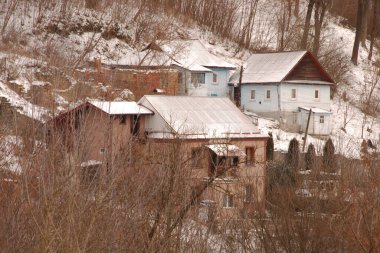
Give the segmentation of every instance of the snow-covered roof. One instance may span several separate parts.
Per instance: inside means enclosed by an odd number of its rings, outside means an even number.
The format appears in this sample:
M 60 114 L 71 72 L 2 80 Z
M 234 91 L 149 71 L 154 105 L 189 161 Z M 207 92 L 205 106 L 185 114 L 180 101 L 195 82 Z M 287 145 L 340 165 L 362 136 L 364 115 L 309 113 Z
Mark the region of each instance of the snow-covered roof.
M 143 105 L 155 112 L 155 116 L 160 115 L 166 123 L 172 129 L 172 133 L 181 135 L 187 138 L 221 138 L 232 137 L 236 138 L 255 137 L 265 137 L 260 132 L 256 126 L 252 124 L 250 119 L 239 110 L 228 98 L 214 97 L 201 97 L 179 96 L 145 95 L 138 103 Z M 150 137 L 155 138 L 169 138 L 170 134 L 157 126 L 156 129 L 152 129 Z
M 152 50 L 146 50 L 141 52 L 132 51 L 128 54 L 124 55 L 117 63 L 117 65 L 124 66 L 130 66 L 151 67 L 168 67 L 173 64 L 180 64 L 177 62 L 166 54 L 166 53 L 158 51 Z
M 135 102 L 119 101 L 111 101 L 113 102 L 105 101 L 101 101 L 93 100 L 88 102 L 90 103 L 90 104 L 109 114 L 113 115 L 132 114 L 153 114 L 151 111 L 144 107 L 139 105 Z
M 165 52 L 178 62 L 178 66 L 188 69 L 192 71 L 210 71 L 210 67 L 222 68 L 235 69 L 234 65 L 227 62 L 221 58 L 209 52 L 202 42 L 197 39 L 192 39 L 190 40 L 182 40 L 164 41 L 160 42 L 160 46 L 164 52 Z
M 272 83 L 281 82 L 289 73 L 295 66 L 303 57 L 308 51 L 297 51 L 295 52 L 264 53 L 254 54 L 250 56 L 246 63 L 245 69 L 243 70 L 242 83 Z M 237 83 L 239 80 L 240 73 L 241 72 L 237 71 L 231 78 L 230 83 Z
M 316 107 L 298 107 L 302 110 L 310 111 L 310 109 L 311 109 L 313 113 L 331 114 L 332 112 Z
M 240 148 L 235 145 L 229 144 L 214 144 L 210 145 L 205 145 L 210 149 L 218 156 L 237 156 L 242 157 L 246 156 L 245 152 L 243 152 Z

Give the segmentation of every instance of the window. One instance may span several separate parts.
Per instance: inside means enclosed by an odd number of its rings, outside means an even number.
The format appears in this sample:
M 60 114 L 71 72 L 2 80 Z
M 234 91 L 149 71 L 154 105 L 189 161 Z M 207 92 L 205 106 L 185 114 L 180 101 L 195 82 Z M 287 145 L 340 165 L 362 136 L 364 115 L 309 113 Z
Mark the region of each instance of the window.
M 268 90 L 266 92 L 266 98 L 269 99 L 271 98 L 271 92 L 272 91 Z
M 215 91 L 211 91 L 210 94 L 210 96 L 217 96 L 217 92 Z
M 246 147 L 246 164 L 249 165 L 253 165 L 255 162 L 255 155 L 256 147 Z
M 191 80 L 192 84 L 196 85 L 197 84 L 205 84 L 205 73 L 191 73 Z
M 127 116 L 128 115 L 121 115 L 120 118 L 120 124 L 126 124 Z
M 104 154 L 105 152 L 105 148 L 101 148 L 100 150 L 100 154 Z
M 291 92 L 291 97 L 292 99 L 296 99 L 297 97 L 297 90 L 296 89 L 292 89 Z
M 131 132 L 133 136 L 137 136 L 139 133 L 140 128 L 140 124 L 138 123 L 140 123 L 139 116 L 137 115 L 131 115 L 131 127 L 130 132 Z
M 218 83 L 218 74 L 214 72 L 213 75 L 213 82 L 214 84 Z
M 235 167 L 238 166 L 239 160 L 239 158 L 237 157 L 231 157 L 230 161 L 230 165 Z
M 251 90 L 251 100 L 255 100 L 255 95 L 256 91 L 255 90 Z
M 233 200 L 233 196 L 231 194 L 227 193 L 225 193 L 223 197 L 223 207 L 226 208 L 232 208 L 234 205 Z
M 252 202 L 252 198 L 253 188 L 252 184 L 247 184 L 246 186 L 245 184 L 244 200 L 244 202 L 248 203 Z
M 292 114 L 293 118 L 293 124 L 297 124 L 298 120 L 298 113 L 297 112 L 293 112 L 293 116 Z
M 319 90 L 315 90 L 314 98 L 317 99 L 319 99 Z
M 191 157 L 192 167 L 195 168 L 200 168 L 200 163 L 202 156 L 202 148 L 195 148 L 193 149 L 192 150 Z
M 319 121 L 322 125 L 323 124 L 325 119 L 324 120 L 324 116 L 320 116 Z

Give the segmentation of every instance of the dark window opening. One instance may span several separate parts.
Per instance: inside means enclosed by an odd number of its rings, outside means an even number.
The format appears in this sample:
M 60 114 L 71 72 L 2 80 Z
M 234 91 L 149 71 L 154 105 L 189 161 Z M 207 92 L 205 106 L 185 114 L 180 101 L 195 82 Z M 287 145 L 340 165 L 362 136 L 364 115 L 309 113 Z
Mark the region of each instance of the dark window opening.
M 246 164 L 249 165 L 253 165 L 255 162 L 255 157 L 256 147 L 247 147 L 246 150 Z
M 120 124 L 126 124 L 127 119 L 127 115 L 124 115 L 120 116 Z
M 195 168 L 200 168 L 202 156 L 202 148 L 196 148 L 192 149 L 191 157 L 192 167 Z
M 244 198 L 244 202 L 249 203 L 253 202 L 252 201 L 253 187 L 251 184 L 247 184 L 249 185 L 245 185 L 245 191 Z
M 133 136 L 137 136 L 139 134 L 140 126 L 140 119 L 138 115 L 132 115 L 131 118 L 131 132 Z

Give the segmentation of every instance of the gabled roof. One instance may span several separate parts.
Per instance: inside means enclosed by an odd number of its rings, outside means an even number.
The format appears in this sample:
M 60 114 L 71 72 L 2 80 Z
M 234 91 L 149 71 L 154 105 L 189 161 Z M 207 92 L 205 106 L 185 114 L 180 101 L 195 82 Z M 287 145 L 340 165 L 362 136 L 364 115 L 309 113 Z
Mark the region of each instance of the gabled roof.
M 178 62 L 178 66 L 188 69 L 192 71 L 210 71 L 209 67 L 220 68 L 235 69 L 235 66 L 225 61 L 221 58 L 209 52 L 202 42 L 197 39 L 193 39 L 191 40 L 183 40 L 163 41 L 159 42 L 160 48 Z
M 228 98 L 210 97 L 171 96 L 153 95 L 145 95 L 138 103 L 147 107 L 156 112 L 155 116 L 159 115 L 172 130 L 174 134 L 178 134 L 190 138 L 221 138 L 232 137 L 236 138 L 257 137 L 261 137 L 260 132 L 256 126 L 252 124 L 251 120 L 238 109 Z M 163 131 L 163 129 L 156 129 L 148 136 L 159 138 L 168 138 Z
M 286 78 L 302 59 L 307 56 L 311 57 L 313 63 L 322 73 L 326 78 L 327 82 L 320 81 L 322 83 L 327 84 L 332 84 L 335 82 L 332 79 L 323 68 L 310 52 L 306 51 L 297 51 L 293 52 L 264 53 L 252 54 L 248 60 L 247 60 L 245 69 L 243 70 L 242 83 L 278 83 L 284 81 Z M 239 82 L 240 72 L 236 71 L 230 80 L 230 83 L 236 84 Z M 318 81 L 312 83 L 316 83 L 320 82 Z
M 106 113 L 112 115 L 116 115 L 137 114 L 152 114 L 154 113 L 144 107 L 139 105 L 135 102 L 120 101 L 116 101 L 108 102 L 110 101 L 105 101 L 91 100 L 93 101 L 88 101 L 90 104 L 96 107 Z

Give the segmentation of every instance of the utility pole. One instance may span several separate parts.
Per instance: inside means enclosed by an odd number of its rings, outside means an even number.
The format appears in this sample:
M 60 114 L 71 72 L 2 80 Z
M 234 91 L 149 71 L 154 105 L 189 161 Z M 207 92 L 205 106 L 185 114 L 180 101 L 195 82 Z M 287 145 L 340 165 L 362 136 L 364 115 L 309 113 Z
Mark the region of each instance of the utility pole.
M 312 111 L 312 108 L 310 108 L 308 117 L 306 129 L 304 138 L 303 147 L 303 153 L 305 150 L 305 146 L 306 144 L 308 131 L 309 127 L 310 119 Z
M 241 66 L 240 71 L 239 81 L 238 85 L 234 90 L 234 97 L 236 105 L 236 106 L 240 108 L 241 104 L 241 88 L 242 80 L 243 70 L 243 66 Z

